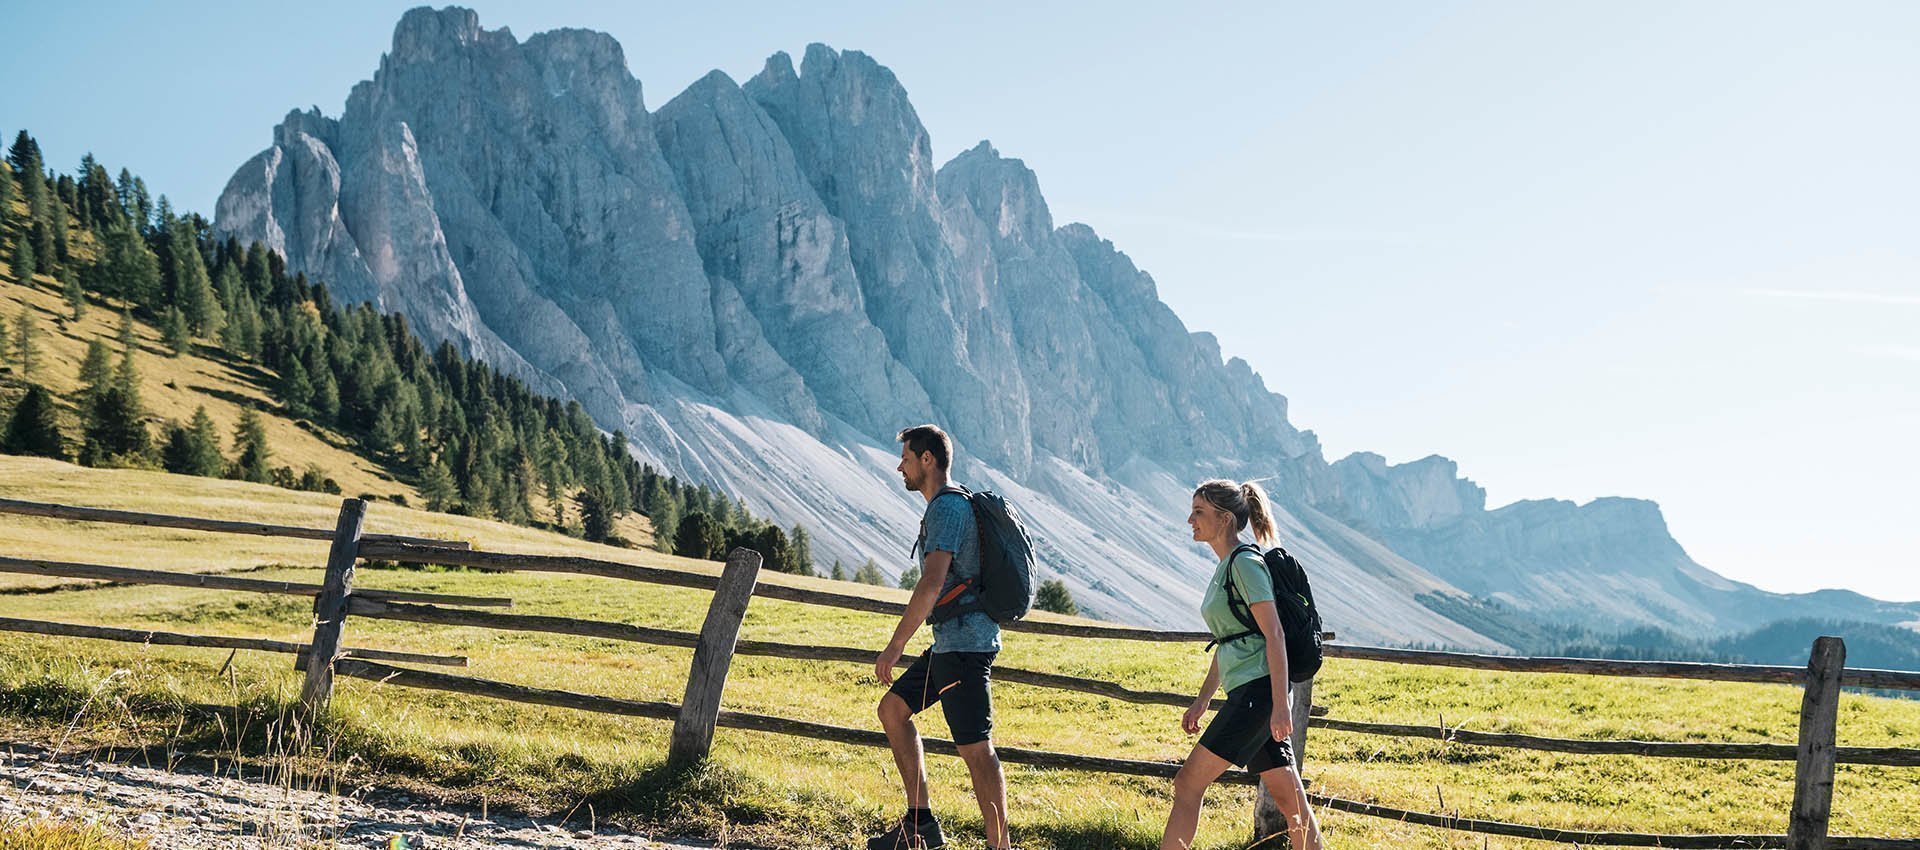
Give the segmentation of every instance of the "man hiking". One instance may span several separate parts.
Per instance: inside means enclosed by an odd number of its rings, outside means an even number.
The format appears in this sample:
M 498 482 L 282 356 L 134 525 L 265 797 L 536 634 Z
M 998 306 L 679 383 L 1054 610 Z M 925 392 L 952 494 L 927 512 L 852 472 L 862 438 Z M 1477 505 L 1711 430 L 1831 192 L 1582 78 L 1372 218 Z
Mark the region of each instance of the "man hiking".
M 1000 627 L 985 611 L 971 610 L 933 623 L 933 646 L 896 679 L 893 671 L 911 637 L 939 605 L 969 605 L 981 574 L 979 534 L 967 492 L 948 483 L 953 442 L 935 425 L 922 425 L 900 431 L 901 457 L 898 468 L 906 488 L 922 495 L 927 504 L 915 549 L 922 571 L 903 616 L 876 664 L 876 676 L 891 687 L 877 707 L 903 783 L 907 809 L 898 824 L 868 842 L 868 850 L 905 850 L 941 848 L 946 840 L 928 805 L 922 743 L 913 716 L 936 702 L 941 704 L 954 742 L 967 766 L 980 809 L 989 850 L 1010 847 L 1002 768 L 991 743 L 992 711 L 989 674 L 1000 645 Z

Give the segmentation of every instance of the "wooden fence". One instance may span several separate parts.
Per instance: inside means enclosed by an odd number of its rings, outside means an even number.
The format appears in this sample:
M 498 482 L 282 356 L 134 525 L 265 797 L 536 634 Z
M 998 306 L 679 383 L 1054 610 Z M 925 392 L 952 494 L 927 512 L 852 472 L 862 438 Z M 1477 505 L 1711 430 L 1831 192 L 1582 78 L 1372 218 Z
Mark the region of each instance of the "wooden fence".
M 305 675 L 301 700 L 306 711 L 325 710 L 337 675 L 520 702 L 674 721 L 667 759 L 678 764 L 707 757 L 716 727 L 727 727 L 886 748 L 883 732 L 721 709 L 731 659 L 737 654 L 871 665 L 878 655 L 870 649 L 739 640 L 740 623 L 753 596 L 892 615 L 903 612 L 901 603 L 759 582 L 760 554 L 736 548 L 718 576 L 570 556 L 520 555 L 474 551 L 463 543 L 362 533 L 366 503 L 345 499 L 333 530 L 92 509 L 0 499 L 0 513 L 330 541 L 325 578 L 319 585 L 0 557 L 0 572 L 315 597 L 315 631 L 309 644 L 0 618 L 0 631 L 163 644 L 291 653 Z M 1312 681 L 1294 687 L 1295 757 L 1303 757 L 1308 726 L 1344 732 L 1564 753 L 1795 762 L 1794 792 L 1787 835 L 1654 834 L 1568 830 L 1398 809 L 1312 792 L 1309 798 L 1322 808 L 1453 830 L 1587 845 L 1686 848 L 1832 848 L 1836 850 L 1920 850 L 1920 839 L 1828 836 L 1835 763 L 1920 767 L 1920 749 L 1836 747 L 1838 700 L 1841 687 L 1920 690 L 1920 673 L 1845 668 L 1845 647 L 1839 638 L 1816 639 L 1807 667 L 1515 657 L 1328 644 L 1328 657 L 1467 669 L 1797 684 L 1803 688 L 1797 745 L 1565 739 L 1337 719 L 1311 703 Z M 694 649 L 685 695 L 679 704 L 621 699 L 399 667 L 381 662 L 466 666 L 466 658 L 345 647 L 345 626 L 351 617 L 583 636 Z M 511 599 L 357 588 L 355 566 L 366 559 L 500 571 L 562 572 L 709 590 L 713 598 L 699 633 L 592 620 L 472 610 L 511 606 Z M 1000 681 L 1092 694 L 1135 703 L 1187 706 L 1190 695 L 1136 690 L 1108 681 L 996 666 Z M 1179 764 L 998 747 L 1003 762 L 1171 779 Z M 1206 641 L 1208 634 L 1022 620 L 1008 631 L 1094 639 L 1166 642 Z M 1284 830 L 1265 795 L 1259 794 L 1255 838 Z M 927 750 L 955 755 L 953 743 L 930 738 Z M 1222 782 L 1253 784 L 1245 774 L 1231 771 Z

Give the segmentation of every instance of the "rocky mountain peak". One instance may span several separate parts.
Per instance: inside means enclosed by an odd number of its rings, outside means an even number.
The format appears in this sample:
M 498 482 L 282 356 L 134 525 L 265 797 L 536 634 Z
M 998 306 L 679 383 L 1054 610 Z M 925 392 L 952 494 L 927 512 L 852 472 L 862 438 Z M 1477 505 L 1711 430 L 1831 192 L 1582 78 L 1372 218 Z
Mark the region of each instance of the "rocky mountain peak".
M 940 169 L 937 175 L 938 195 L 947 202 L 962 202 L 993 231 L 995 238 L 1020 245 L 1036 246 L 1048 239 L 1054 230 L 1052 217 L 1040 190 L 1037 175 L 1018 159 L 1003 158 L 987 140 L 955 157 Z
M 456 54 L 465 47 L 479 42 L 483 34 L 477 13 L 473 9 L 451 6 L 439 9 L 423 6 L 405 11 L 395 29 L 389 58 L 394 63 L 431 63 Z

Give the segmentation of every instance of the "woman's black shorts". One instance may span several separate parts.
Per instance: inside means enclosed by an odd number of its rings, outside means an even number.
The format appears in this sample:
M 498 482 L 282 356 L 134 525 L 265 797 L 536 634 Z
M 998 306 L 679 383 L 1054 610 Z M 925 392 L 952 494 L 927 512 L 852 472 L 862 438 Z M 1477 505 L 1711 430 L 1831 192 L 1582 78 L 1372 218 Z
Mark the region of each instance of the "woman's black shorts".
M 936 702 L 941 704 L 954 742 L 963 746 L 990 739 L 993 724 L 990 679 L 990 671 L 997 652 L 928 652 L 921 655 L 891 686 L 890 691 L 905 701 L 911 712 L 917 714 Z
M 1275 768 L 1294 765 L 1290 741 L 1272 739 L 1270 722 L 1273 709 L 1271 677 L 1263 677 L 1233 689 L 1227 694 L 1226 702 L 1203 733 L 1199 743 L 1212 753 L 1256 775 Z

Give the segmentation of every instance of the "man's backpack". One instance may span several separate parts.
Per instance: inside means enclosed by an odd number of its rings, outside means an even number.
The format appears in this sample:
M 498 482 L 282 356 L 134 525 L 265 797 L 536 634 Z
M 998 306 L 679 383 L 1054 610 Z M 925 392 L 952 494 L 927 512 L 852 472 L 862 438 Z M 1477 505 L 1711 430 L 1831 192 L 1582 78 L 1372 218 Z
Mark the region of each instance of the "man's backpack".
M 954 485 L 936 495 L 936 499 L 951 493 L 963 496 L 971 506 L 976 524 L 981 571 L 977 580 L 964 581 L 947 590 L 938 600 L 928 619 L 929 624 L 944 622 L 971 611 L 982 611 L 997 623 L 1009 623 L 1023 618 L 1032 607 L 1035 589 L 1033 581 L 1034 559 L 1031 541 L 1022 523 L 1012 514 L 1003 497 L 991 491 L 972 492 Z M 975 590 L 974 599 L 962 603 L 957 600 L 969 589 Z M 915 547 L 916 558 L 926 532 L 923 519 L 920 540 Z
M 1323 663 L 1322 623 L 1306 573 L 1297 560 L 1283 548 L 1277 547 L 1262 553 L 1256 545 L 1242 544 L 1228 558 L 1236 558 L 1242 550 L 1260 554 L 1269 578 L 1272 582 L 1276 607 L 1286 647 L 1289 677 L 1292 683 L 1306 682 L 1315 676 Z M 1233 571 L 1229 563 L 1224 582 L 1230 609 L 1245 631 L 1210 641 L 1207 647 L 1261 635 L 1258 625 L 1234 583 Z

